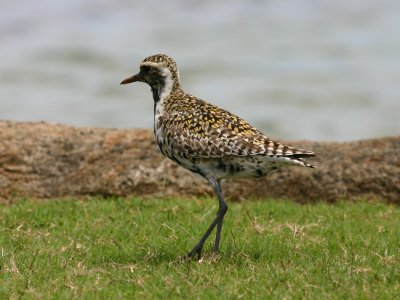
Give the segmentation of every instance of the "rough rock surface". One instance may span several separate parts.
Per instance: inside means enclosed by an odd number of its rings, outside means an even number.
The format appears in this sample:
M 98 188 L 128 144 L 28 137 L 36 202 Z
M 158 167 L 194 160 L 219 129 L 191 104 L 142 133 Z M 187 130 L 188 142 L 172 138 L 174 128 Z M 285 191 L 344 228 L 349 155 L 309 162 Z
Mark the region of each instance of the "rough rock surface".
M 72 196 L 101 195 L 183 197 L 214 194 L 206 181 L 162 157 L 157 147 L 151 130 L 79 128 L 47 123 L 22 123 L 7 121 L 0 121 L 0 197 L 4 202 L 23 197 L 46 198 Z M 334 201 L 339 199 L 376 198 L 391 202 L 400 203 L 400 136 L 344 143 L 312 142 L 287 142 L 291 145 L 312 150 L 318 153 L 318 158 L 312 161 L 318 165 L 318 169 L 294 167 L 279 170 L 262 179 L 246 180 L 232 180 L 224 182 L 224 192 L 228 199 L 247 199 L 257 197 L 276 197 L 292 199 L 299 202 Z

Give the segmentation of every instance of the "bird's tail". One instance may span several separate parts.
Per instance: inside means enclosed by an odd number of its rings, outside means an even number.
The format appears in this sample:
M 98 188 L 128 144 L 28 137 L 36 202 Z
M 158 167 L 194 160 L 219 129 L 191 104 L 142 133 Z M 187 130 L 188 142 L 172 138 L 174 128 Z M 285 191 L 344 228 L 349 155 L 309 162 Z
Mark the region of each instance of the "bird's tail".
M 306 158 L 311 158 L 317 156 L 314 152 L 302 149 L 298 149 L 290 147 L 288 147 L 290 151 L 287 151 L 287 153 L 283 153 L 283 155 L 291 160 L 295 163 L 302 166 L 312 168 L 317 168 L 317 166 L 309 163 L 303 159 Z
M 291 160 L 297 164 L 298 164 L 305 167 L 313 168 L 317 168 L 317 166 L 309 163 L 303 160 L 303 158 L 300 158 L 290 157 Z M 307 157 L 311 157 L 315 156 L 315 154 L 313 156 L 309 156 Z
M 304 158 L 311 158 L 317 155 L 312 151 L 301 149 L 294 148 L 280 143 L 268 140 L 267 146 L 268 145 L 266 154 L 272 157 L 276 157 L 283 161 L 285 161 L 288 163 L 302 166 L 312 168 L 316 168 L 316 166 L 305 161 Z

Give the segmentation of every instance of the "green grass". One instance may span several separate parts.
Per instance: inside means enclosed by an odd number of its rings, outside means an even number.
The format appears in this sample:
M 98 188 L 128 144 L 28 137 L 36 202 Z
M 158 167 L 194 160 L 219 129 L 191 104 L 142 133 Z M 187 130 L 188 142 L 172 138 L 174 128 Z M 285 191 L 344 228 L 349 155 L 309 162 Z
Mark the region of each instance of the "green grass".
M 217 201 L 212 199 L 178 200 L 105 199 L 93 198 L 85 200 L 22 201 L 13 205 L 0 207 L 0 265 L 2 275 L 0 279 L 0 298 L 112 299 L 132 298 L 143 299 L 242 299 L 392 299 L 400 297 L 400 208 L 392 205 L 364 202 L 330 204 L 300 205 L 285 201 L 272 200 L 231 203 L 224 225 L 220 257 L 211 256 L 212 238 L 206 243 L 203 260 L 184 262 L 179 259 L 195 244 L 216 213 Z

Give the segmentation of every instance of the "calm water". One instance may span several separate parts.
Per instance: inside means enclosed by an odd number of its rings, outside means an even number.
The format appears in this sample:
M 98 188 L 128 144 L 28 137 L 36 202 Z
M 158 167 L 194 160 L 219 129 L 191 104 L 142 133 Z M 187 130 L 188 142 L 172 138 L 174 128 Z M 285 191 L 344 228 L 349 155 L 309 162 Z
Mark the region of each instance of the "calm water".
M 400 1 L 396 0 L 277 1 L 124 1 L 66 0 L 10 1 L 0 3 L 0 118 L 25 121 L 42 120 L 81 126 L 126 127 L 152 127 L 153 105 L 149 88 L 143 84 L 119 86 L 121 80 L 137 71 L 140 60 L 153 53 L 168 53 L 177 60 L 184 89 L 244 117 L 270 136 L 285 139 L 348 140 L 400 134 Z

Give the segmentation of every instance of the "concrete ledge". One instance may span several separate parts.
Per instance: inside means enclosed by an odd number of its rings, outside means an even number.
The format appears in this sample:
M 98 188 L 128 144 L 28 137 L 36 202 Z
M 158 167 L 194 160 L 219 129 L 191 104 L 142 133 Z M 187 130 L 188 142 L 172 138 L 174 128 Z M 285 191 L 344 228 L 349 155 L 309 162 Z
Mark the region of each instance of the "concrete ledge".
M 0 198 L 6 201 L 22 197 L 44 198 L 93 195 L 102 195 L 174 197 L 178 196 L 183 197 L 203 195 L 213 195 L 212 190 L 204 180 L 178 166 L 160 155 L 151 130 L 122 129 L 79 128 L 42 122 L 23 123 L 7 121 L 0 121 Z M 287 142 L 291 145 L 316 151 L 319 157 L 312 162 L 318 164 L 318 169 L 295 167 L 279 170 L 262 179 L 225 181 L 224 192 L 228 199 L 245 199 L 257 197 L 273 197 L 288 198 L 299 202 L 334 201 L 341 199 L 372 198 L 390 202 L 400 203 L 400 136 L 344 143 L 312 142 Z

